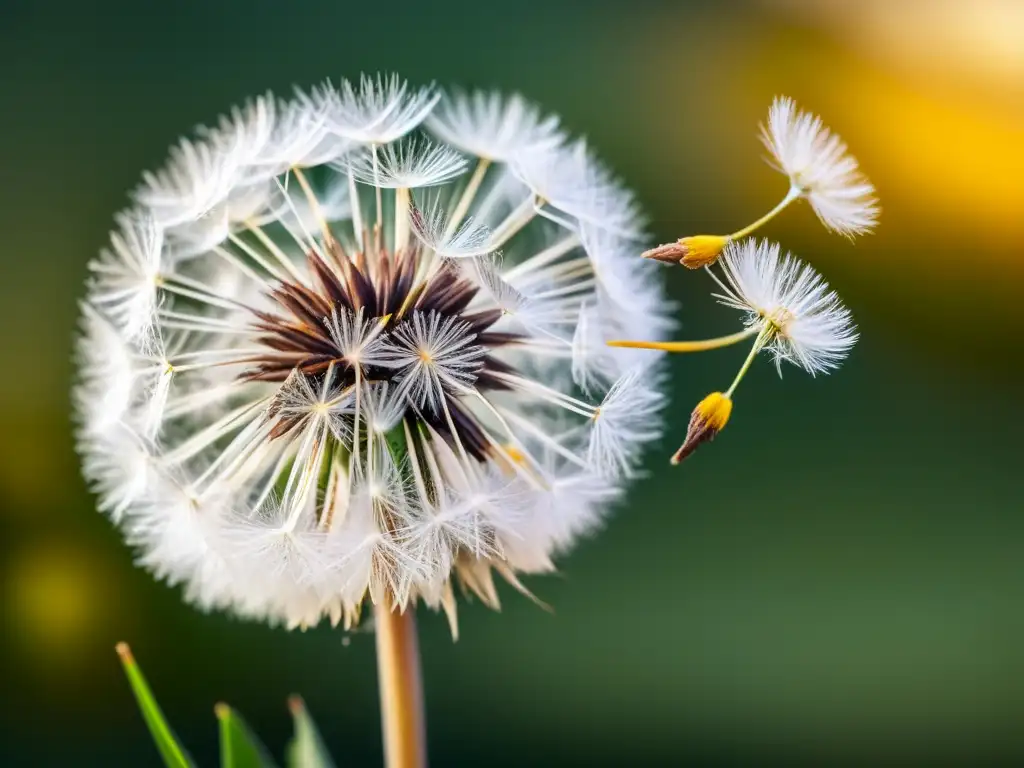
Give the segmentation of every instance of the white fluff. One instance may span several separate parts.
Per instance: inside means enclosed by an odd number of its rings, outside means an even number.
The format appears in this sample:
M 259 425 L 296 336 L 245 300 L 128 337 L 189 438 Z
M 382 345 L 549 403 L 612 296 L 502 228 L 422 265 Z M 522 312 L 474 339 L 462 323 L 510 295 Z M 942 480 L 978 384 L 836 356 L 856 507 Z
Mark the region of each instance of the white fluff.
M 389 143 L 407 134 L 421 123 L 435 106 L 441 96 L 432 87 L 413 89 L 395 74 L 373 77 L 362 75 L 358 86 L 344 80 L 338 89 L 327 83 L 313 93 L 323 105 L 329 127 L 341 137 L 364 143 L 381 145 Z
M 762 141 L 771 153 L 777 168 L 789 177 L 795 194 L 806 197 L 823 224 L 833 231 L 849 236 L 865 234 L 874 228 L 879 214 L 874 188 L 859 171 L 857 161 L 848 153 L 846 144 L 826 127 L 819 117 L 807 112 L 799 111 L 794 101 L 787 97 L 777 97 L 771 106 L 767 125 L 762 127 Z
M 790 254 L 782 255 L 778 244 L 749 239 L 727 247 L 720 261 L 725 278 L 723 293 L 716 295 L 721 303 L 747 312 L 747 326 L 770 330 L 766 347 L 773 355 L 781 374 L 781 362 L 787 361 L 800 366 L 812 374 L 830 372 L 845 358 L 858 338 L 852 315 L 820 275 Z
M 340 168 L 351 172 L 357 181 L 382 188 L 418 188 L 434 186 L 450 181 L 463 173 L 466 168 L 466 160 L 460 153 L 446 146 L 436 145 L 426 141 L 405 139 L 379 148 L 372 148 L 351 156 L 339 164 Z
M 557 117 L 543 114 L 519 94 L 505 96 L 498 92 L 477 91 L 469 93 L 456 90 L 446 95 L 427 120 L 427 128 L 442 140 L 464 151 L 490 161 L 507 162 L 517 154 L 530 149 L 556 146 L 564 140 Z
M 490 252 L 489 242 L 491 233 L 488 227 L 471 218 L 467 218 L 455 223 L 450 219 L 446 207 L 438 197 L 434 196 L 426 202 L 424 207 L 410 209 L 410 226 L 416 237 L 428 248 L 440 256 L 447 258 L 470 258 L 485 255 Z
M 662 381 L 627 352 L 602 346 L 619 331 L 655 338 L 666 329 L 664 296 L 631 238 L 644 230 L 637 204 L 581 142 L 568 142 L 557 123 L 516 96 L 454 94 L 431 116 L 439 95 L 390 76 L 320 87 L 289 99 L 259 96 L 174 147 L 166 167 L 144 175 L 132 210 L 119 216 L 109 246 L 94 262 L 82 319 L 74 400 L 85 475 L 147 569 L 182 588 L 194 604 L 293 627 L 355 621 L 365 600 L 402 607 L 418 599 L 453 611 L 452 583 L 457 577 L 491 606 L 498 602 L 491 575 L 552 570 L 555 557 L 598 525 L 632 473 L 644 444 L 657 437 Z M 419 126 L 425 121 L 438 143 L 429 143 Z
M 400 385 L 404 393 L 419 407 L 439 409 L 442 397 L 445 393 L 454 394 L 473 383 L 485 350 L 474 342 L 476 338 L 465 322 L 433 312 L 428 313 L 414 312 L 410 318 L 399 325 L 391 336 L 392 344 L 386 364 L 398 371 Z
M 126 339 L 136 341 L 141 339 L 151 331 L 158 298 L 158 281 L 164 265 L 164 232 L 149 209 L 137 208 L 120 214 L 115 218 L 119 227 L 110 234 L 110 246 L 100 252 L 100 257 L 89 264 L 92 276 L 90 300 L 121 328 Z
M 644 443 L 660 438 L 661 432 L 658 414 L 664 403 L 661 376 L 656 367 L 638 367 L 628 372 L 615 382 L 593 417 L 588 452 L 589 463 L 604 477 L 613 478 L 629 476 L 634 473 L 639 456 L 639 449 Z
M 643 236 L 646 222 L 632 192 L 622 186 L 607 168 L 595 158 L 584 140 L 579 140 L 571 144 L 556 146 L 543 145 L 531 147 L 517 154 L 510 163 L 512 170 L 543 202 L 557 210 L 551 217 L 558 222 L 576 226 L 591 225 L 610 231 L 622 237 L 635 239 Z

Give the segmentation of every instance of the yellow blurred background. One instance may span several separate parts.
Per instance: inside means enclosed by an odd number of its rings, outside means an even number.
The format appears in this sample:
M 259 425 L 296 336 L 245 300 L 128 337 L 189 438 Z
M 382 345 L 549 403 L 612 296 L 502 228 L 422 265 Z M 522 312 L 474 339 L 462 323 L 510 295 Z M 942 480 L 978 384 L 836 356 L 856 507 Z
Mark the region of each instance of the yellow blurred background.
M 765 163 L 756 130 L 775 94 L 789 94 L 842 135 L 879 191 L 883 212 L 878 233 L 851 243 L 825 232 L 805 205 L 787 211 L 763 232 L 819 267 L 855 313 L 863 336 L 843 370 L 818 380 L 761 364 L 743 385 L 728 432 L 680 469 L 666 466 L 694 402 L 728 381 L 738 363 L 725 353 L 675 360 L 672 432 L 649 458 L 650 473 L 604 531 L 562 562 L 564 575 L 529 584 L 556 611 L 553 617 L 511 593 L 500 616 L 476 605 L 463 612 L 463 638 L 453 646 L 440 616 L 422 620 L 433 757 L 435 765 L 595 765 L 938 760 L 967 764 L 1024 759 L 1024 516 L 1021 367 L 1024 289 L 1024 3 L 1019 0 L 766 0 L 744 3 L 524 0 L 506 5 L 460 0 L 357 5 L 336 0 L 281 4 L 261 0 L 163 4 L 16 0 L 0 12 L 2 278 L 0 282 L 0 568 L 3 690 L 0 755 L 2 765 L 156 765 L 156 758 L 116 664 L 114 642 L 131 641 L 172 722 L 203 765 L 216 761 L 213 703 L 224 698 L 245 713 L 278 754 L 287 735 L 286 694 L 303 692 L 340 764 L 379 765 L 371 637 L 320 630 L 299 635 L 197 613 L 130 563 L 132 555 L 93 504 L 78 473 L 69 417 L 72 338 L 86 267 L 142 170 L 158 165 L 176 137 L 254 93 L 383 69 L 420 81 L 517 89 L 564 117 L 636 189 L 654 219 L 655 240 L 736 229 L 775 205 L 787 186 Z M 688 338 L 728 328 L 702 275 L 665 270 Z

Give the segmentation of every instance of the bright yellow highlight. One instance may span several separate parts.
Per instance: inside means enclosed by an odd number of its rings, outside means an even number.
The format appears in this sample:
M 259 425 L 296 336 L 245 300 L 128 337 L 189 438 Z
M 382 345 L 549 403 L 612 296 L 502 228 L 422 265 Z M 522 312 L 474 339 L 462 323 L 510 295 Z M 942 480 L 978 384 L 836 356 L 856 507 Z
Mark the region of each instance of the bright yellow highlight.
M 521 466 L 526 466 L 526 457 L 524 453 L 514 446 L 510 444 L 503 445 L 504 454 L 515 463 Z
M 726 394 L 719 392 L 714 392 L 705 397 L 696 407 L 692 413 L 685 441 L 673 456 L 671 462 L 674 466 L 690 455 L 702 444 L 713 439 L 727 424 L 731 414 L 733 405 L 732 401 Z
M 714 235 L 699 235 L 682 238 L 678 241 L 684 253 L 679 263 L 690 269 L 696 269 L 713 264 L 717 260 L 725 246 L 729 243 L 731 238 Z
M 721 392 L 714 392 L 705 397 L 695 408 L 694 415 L 698 415 L 707 424 L 708 428 L 718 431 L 725 427 L 730 417 L 733 405 L 732 400 Z
M 14 627 L 31 648 L 50 660 L 60 657 L 75 658 L 81 653 L 85 643 L 103 623 L 105 610 L 102 595 L 107 591 L 95 566 L 75 550 L 59 545 L 28 550 L 15 559 L 9 574 L 10 599 L 7 605 L 7 626 Z

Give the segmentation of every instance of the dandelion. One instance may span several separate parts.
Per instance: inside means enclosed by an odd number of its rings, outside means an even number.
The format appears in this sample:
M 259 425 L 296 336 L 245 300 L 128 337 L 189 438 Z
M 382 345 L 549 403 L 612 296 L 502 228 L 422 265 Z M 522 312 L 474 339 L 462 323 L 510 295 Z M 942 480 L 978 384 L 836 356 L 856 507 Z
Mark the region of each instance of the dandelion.
M 722 292 L 715 295 L 721 304 L 743 312 L 744 329 L 728 335 L 700 341 L 654 342 L 612 340 L 610 346 L 677 352 L 697 352 L 721 348 L 754 338 L 751 350 L 729 388 L 709 395 L 694 409 L 684 443 L 672 458 L 673 465 L 688 457 L 700 444 L 714 438 L 725 426 L 731 414 L 733 394 L 759 353 L 765 351 L 773 357 L 780 375 L 782 362 L 791 362 L 813 375 L 833 371 L 848 354 L 858 337 L 851 314 L 821 276 L 790 254 L 782 255 L 778 244 L 748 239 L 740 243 L 727 245 L 719 263 L 720 275 L 707 268 Z
M 761 126 L 761 140 L 771 155 L 771 165 L 787 176 L 790 184 L 787 194 L 772 210 L 751 224 L 728 235 L 698 235 L 683 238 L 647 251 L 645 257 L 669 263 L 679 263 L 689 268 L 700 268 L 714 263 L 728 244 L 754 232 L 795 201 L 806 199 L 826 229 L 851 238 L 871 231 L 877 222 L 879 211 L 874 188 L 859 171 L 857 161 L 848 153 L 846 144 L 826 127 L 818 116 L 797 109 L 795 102 L 787 97 L 777 97 L 771 106 L 767 125 Z
M 390 76 L 325 86 L 284 101 L 264 96 L 176 147 L 164 169 L 146 175 L 101 256 L 92 265 L 79 348 L 80 372 L 75 399 L 85 474 L 145 565 L 199 606 L 303 629 L 326 619 L 350 627 L 370 605 L 376 620 L 390 764 L 413 764 L 406 727 L 422 715 L 406 660 L 415 643 L 413 608 L 419 603 L 444 611 L 456 630 L 455 581 L 495 608 L 494 572 L 521 590 L 520 574 L 551 571 L 553 559 L 597 525 L 637 468 L 641 449 L 658 435 L 663 382 L 654 367 L 621 349 L 590 353 L 625 328 L 656 342 L 671 325 L 658 283 L 635 258 L 643 225 L 634 199 L 581 143 L 567 143 L 556 122 L 518 97 L 440 95 Z M 642 328 L 634 314 L 637 305 L 649 314 Z M 737 282 L 734 297 L 746 297 L 747 283 Z M 586 317 L 585 340 L 576 332 L 580 316 Z

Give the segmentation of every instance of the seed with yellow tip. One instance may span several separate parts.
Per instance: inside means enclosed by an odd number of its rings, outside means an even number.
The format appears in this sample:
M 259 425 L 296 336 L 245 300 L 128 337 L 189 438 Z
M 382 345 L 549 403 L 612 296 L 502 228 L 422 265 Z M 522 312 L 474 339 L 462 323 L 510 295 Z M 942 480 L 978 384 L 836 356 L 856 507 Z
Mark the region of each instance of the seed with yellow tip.
M 720 392 L 714 392 L 705 397 L 696 407 L 692 413 L 684 443 L 672 457 L 671 464 L 676 465 L 686 458 L 703 443 L 712 440 L 726 425 L 731 414 L 733 403 L 727 395 Z
M 713 264 L 719 257 L 722 251 L 732 238 L 715 235 L 698 235 L 682 238 L 676 242 L 662 245 L 644 252 L 643 257 L 673 264 L 678 263 L 690 269 L 696 269 Z
M 641 254 L 643 258 L 655 260 L 671 264 L 680 263 L 686 253 L 680 241 L 661 245 L 646 251 Z
M 694 269 L 709 266 L 717 261 L 722 251 L 729 242 L 730 238 L 716 235 L 699 235 L 680 239 L 679 244 L 683 250 L 683 255 L 679 262 L 687 268 Z

